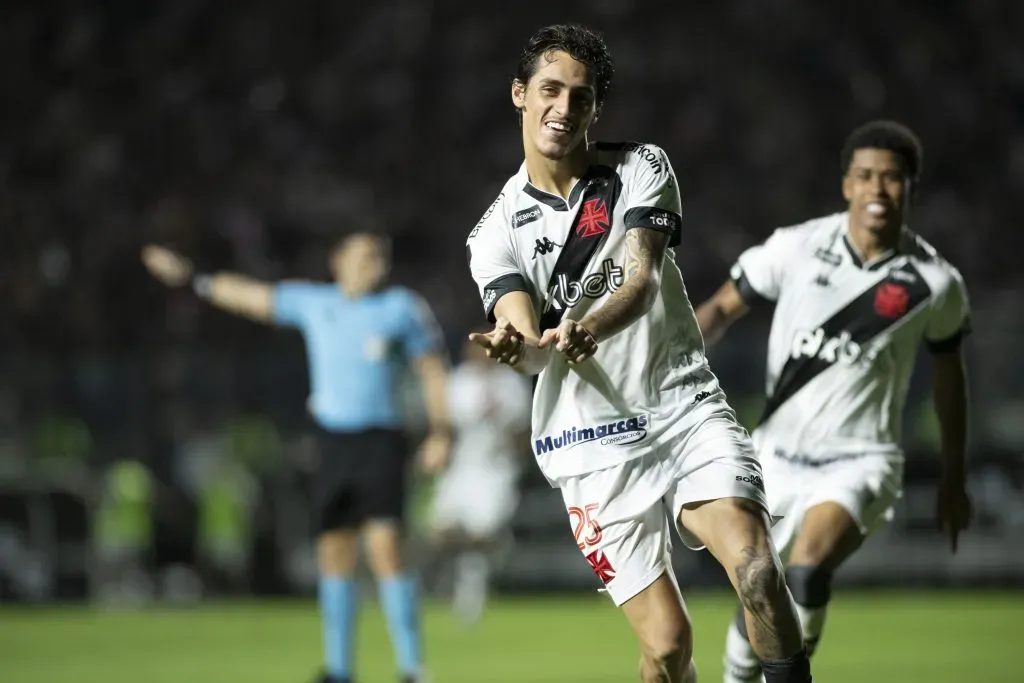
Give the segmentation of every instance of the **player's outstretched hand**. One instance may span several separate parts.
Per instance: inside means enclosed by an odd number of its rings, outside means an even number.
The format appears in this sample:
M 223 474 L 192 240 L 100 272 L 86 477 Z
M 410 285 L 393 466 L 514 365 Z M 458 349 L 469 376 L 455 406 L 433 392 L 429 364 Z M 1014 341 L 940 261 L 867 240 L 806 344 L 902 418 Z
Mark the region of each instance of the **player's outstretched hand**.
M 493 331 L 486 333 L 471 333 L 468 337 L 470 341 L 479 345 L 486 351 L 488 357 L 502 363 L 513 366 L 521 359 L 525 345 L 523 336 L 506 318 L 498 317 Z
M 148 245 L 142 249 L 141 256 L 142 262 L 152 275 L 167 286 L 176 287 L 186 284 L 193 274 L 193 267 L 190 261 L 179 254 L 169 249 L 154 245 Z
M 543 331 L 538 347 L 545 348 L 554 344 L 557 351 L 565 355 L 570 364 L 578 364 L 590 358 L 596 353 L 598 346 L 597 341 L 589 331 L 578 322 L 570 319 L 563 319 L 557 328 L 553 328 Z
M 943 479 L 938 488 L 937 505 L 937 517 L 940 530 L 946 532 L 949 538 L 952 552 L 956 554 L 959 534 L 969 526 L 972 514 L 972 508 L 969 497 L 962 481 L 948 481 Z

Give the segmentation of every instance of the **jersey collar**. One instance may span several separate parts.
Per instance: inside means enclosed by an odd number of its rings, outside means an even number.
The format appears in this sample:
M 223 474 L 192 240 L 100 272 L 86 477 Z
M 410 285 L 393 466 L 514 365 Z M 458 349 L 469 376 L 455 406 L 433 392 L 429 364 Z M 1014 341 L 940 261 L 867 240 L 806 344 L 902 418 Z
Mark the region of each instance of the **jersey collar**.
M 869 261 L 865 260 L 863 256 L 849 238 L 849 216 L 847 213 L 844 218 L 841 234 L 843 244 L 854 265 L 863 270 L 874 271 L 889 263 L 899 256 L 902 251 L 902 244 L 906 236 L 907 227 L 903 225 L 896 248 L 885 251 Z
M 557 211 L 568 211 L 578 202 L 594 176 L 594 166 L 592 162 L 586 172 L 573 187 L 567 201 L 561 197 L 541 190 L 533 185 L 529 180 L 525 162 L 521 167 L 517 182 L 522 184 L 522 192 Z

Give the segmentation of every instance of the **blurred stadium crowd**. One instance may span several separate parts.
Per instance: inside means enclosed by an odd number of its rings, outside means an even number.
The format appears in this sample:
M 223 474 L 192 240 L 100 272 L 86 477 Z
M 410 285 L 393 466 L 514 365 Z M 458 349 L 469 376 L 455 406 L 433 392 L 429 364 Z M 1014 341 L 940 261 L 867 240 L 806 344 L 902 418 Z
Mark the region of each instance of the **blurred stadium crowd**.
M 595 136 L 656 142 L 671 154 L 682 186 L 687 231 L 677 256 L 695 302 L 719 285 L 737 254 L 781 225 L 840 209 L 838 151 L 849 129 L 873 117 L 897 118 L 915 128 L 925 145 L 924 183 L 911 224 L 962 269 L 973 298 L 976 334 L 971 350 L 979 442 L 1020 452 L 1024 430 L 1013 416 L 1022 406 L 1024 320 L 1020 313 L 1024 282 L 1014 239 L 1024 200 L 1024 5 L 996 0 L 835 6 L 799 0 L 733 0 L 697 5 L 619 0 L 501 4 L 408 0 L 365 3 L 252 1 L 241 6 L 199 0 L 107 2 L 8 3 L 0 11 L 0 88 L 5 95 L 0 127 L 0 460 L 8 471 L 50 456 L 96 465 L 138 457 L 166 483 L 190 481 L 181 456 L 226 438 L 257 462 L 301 461 L 303 413 L 305 374 L 298 335 L 254 326 L 203 305 L 189 290 L 168 293 L 150 280 L 138 260 L 139 247 L 151 241 L 179 247 L 206 269 L 230 269 L 266 279 L 327 276 L 325 248 L 353 228 L 381 229 L 395 237 L 394 279 L 423 293 L 432 304 L 453 350 L 466 330 L 484 321 L 464 260 L 464 238 L 522 157 L 507 86 L 523 39 L 541 24 L 572 18 L 604 30 L 618 62 L 610 99 Z M 732 342 L 711 359 L 733 396 L 759 392 L 763 351 Z

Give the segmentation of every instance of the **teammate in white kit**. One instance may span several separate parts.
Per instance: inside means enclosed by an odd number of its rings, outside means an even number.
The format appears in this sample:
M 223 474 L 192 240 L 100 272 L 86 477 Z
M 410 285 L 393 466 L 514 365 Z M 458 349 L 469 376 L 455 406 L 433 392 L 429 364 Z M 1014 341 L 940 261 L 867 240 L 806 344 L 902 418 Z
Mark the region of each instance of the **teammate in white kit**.
M 944 472 L 937 503 L 938 517 L 955 553 L 958 533 L 966 528 L 971 513 L 964 480 L 967 399 L 960 341 L 971 329 L 967 295 L 960 273 L 905 224 L 911 198 L 917 186 L 922 153 L 918 139 L 906 126 L 881 120 L 856 129 L 847 140 L 841 156 L 846 211 L 775 231 L 765 242 L 742 253 L 728 281 L 696 313 L 705 340 L 710 344 L 758 301 L 776 302 L 768 349 L 767 406 L 753 437 L 762 465 L 772 511 L 785 516 L 772 533 L 787 568 L 787 581 L 796 602 L 807 647 L 813 653 L 824 623 L 833 573 L 874 530 L 891 518 L 893 505 L 901 495 L 903 456 L 899 445 L 902 414 L 915 357 L 923 341 L 931 351 L 935 404 L 941 425 Z M 760 667 L 747 639 L 744 620 L 737 620 L 727 632 L 726 682 L 760 680 Z
M 671 246 L 680 243 L 680 194 L 666 153 L 654 145 L 589 143 L 586 132 L 601 110 L 614 67 L 601 36 L 579 25 L 541 28 L 527 43 L 512 85 L 512 99 L 520 118 L 525 161 L 469 235 L 467 247 L 471 270 L 494 331 L 470 336 L 494 358 L 528 374 L 539 374 L 532 409 L 533 449 L 542 472 L 562 493 L 577 544 L 612 599 L 622 609 L 641 643 L 641 674 L 643 681 L 694 681 L 691 626 L 673 573 L 669 554 L 671 524 L 690 548 L 707 547 L 723 566 L 746 608 L 746 617 L 767 677 L 774 683 L 811 680 L 808 661 L 778 555 L 772 545 L 761 474 L 747 433 L 740 427 L 704 357 L 702 340 Z
M 439 545 L 455 554 L 453 607 L 457 616 L 469 624 L 479 619 L 485 605 L 492 563 L 507 539 L 502 539 L 519 503 L 517 487 L 530 422 L 531 392 L 529 383 L 518 373 L 489 361 L 480 346 L 467 341 L 462 361 L 448 378 L 448 410 L 455 432 L 455 441 L 449 466 L 439 479 L 433 503 L 433 529 Z

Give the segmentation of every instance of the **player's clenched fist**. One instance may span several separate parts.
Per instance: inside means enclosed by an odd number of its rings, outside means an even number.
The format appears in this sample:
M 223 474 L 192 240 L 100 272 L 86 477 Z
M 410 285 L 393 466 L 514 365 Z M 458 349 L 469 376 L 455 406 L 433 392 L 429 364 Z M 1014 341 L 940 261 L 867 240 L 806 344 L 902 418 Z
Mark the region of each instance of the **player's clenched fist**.
M 557 351 L 565 355 L 570 364 L 581 363 L 594 355 L 598 347 L 597 341 L 590 332 L 577 321 L 564 318 L 557 328 L 545 330 L 541 337 L 539 348 L 545 348 L 553 343 Z
M 495 329 L 488 333 L 473 333 L 469 334 L 469 340 L 484 348 L 488 357 L 513 367 L 522 357 L 525 344 L 523 335 L 505 318 L 500 317 L 496 319 Z

